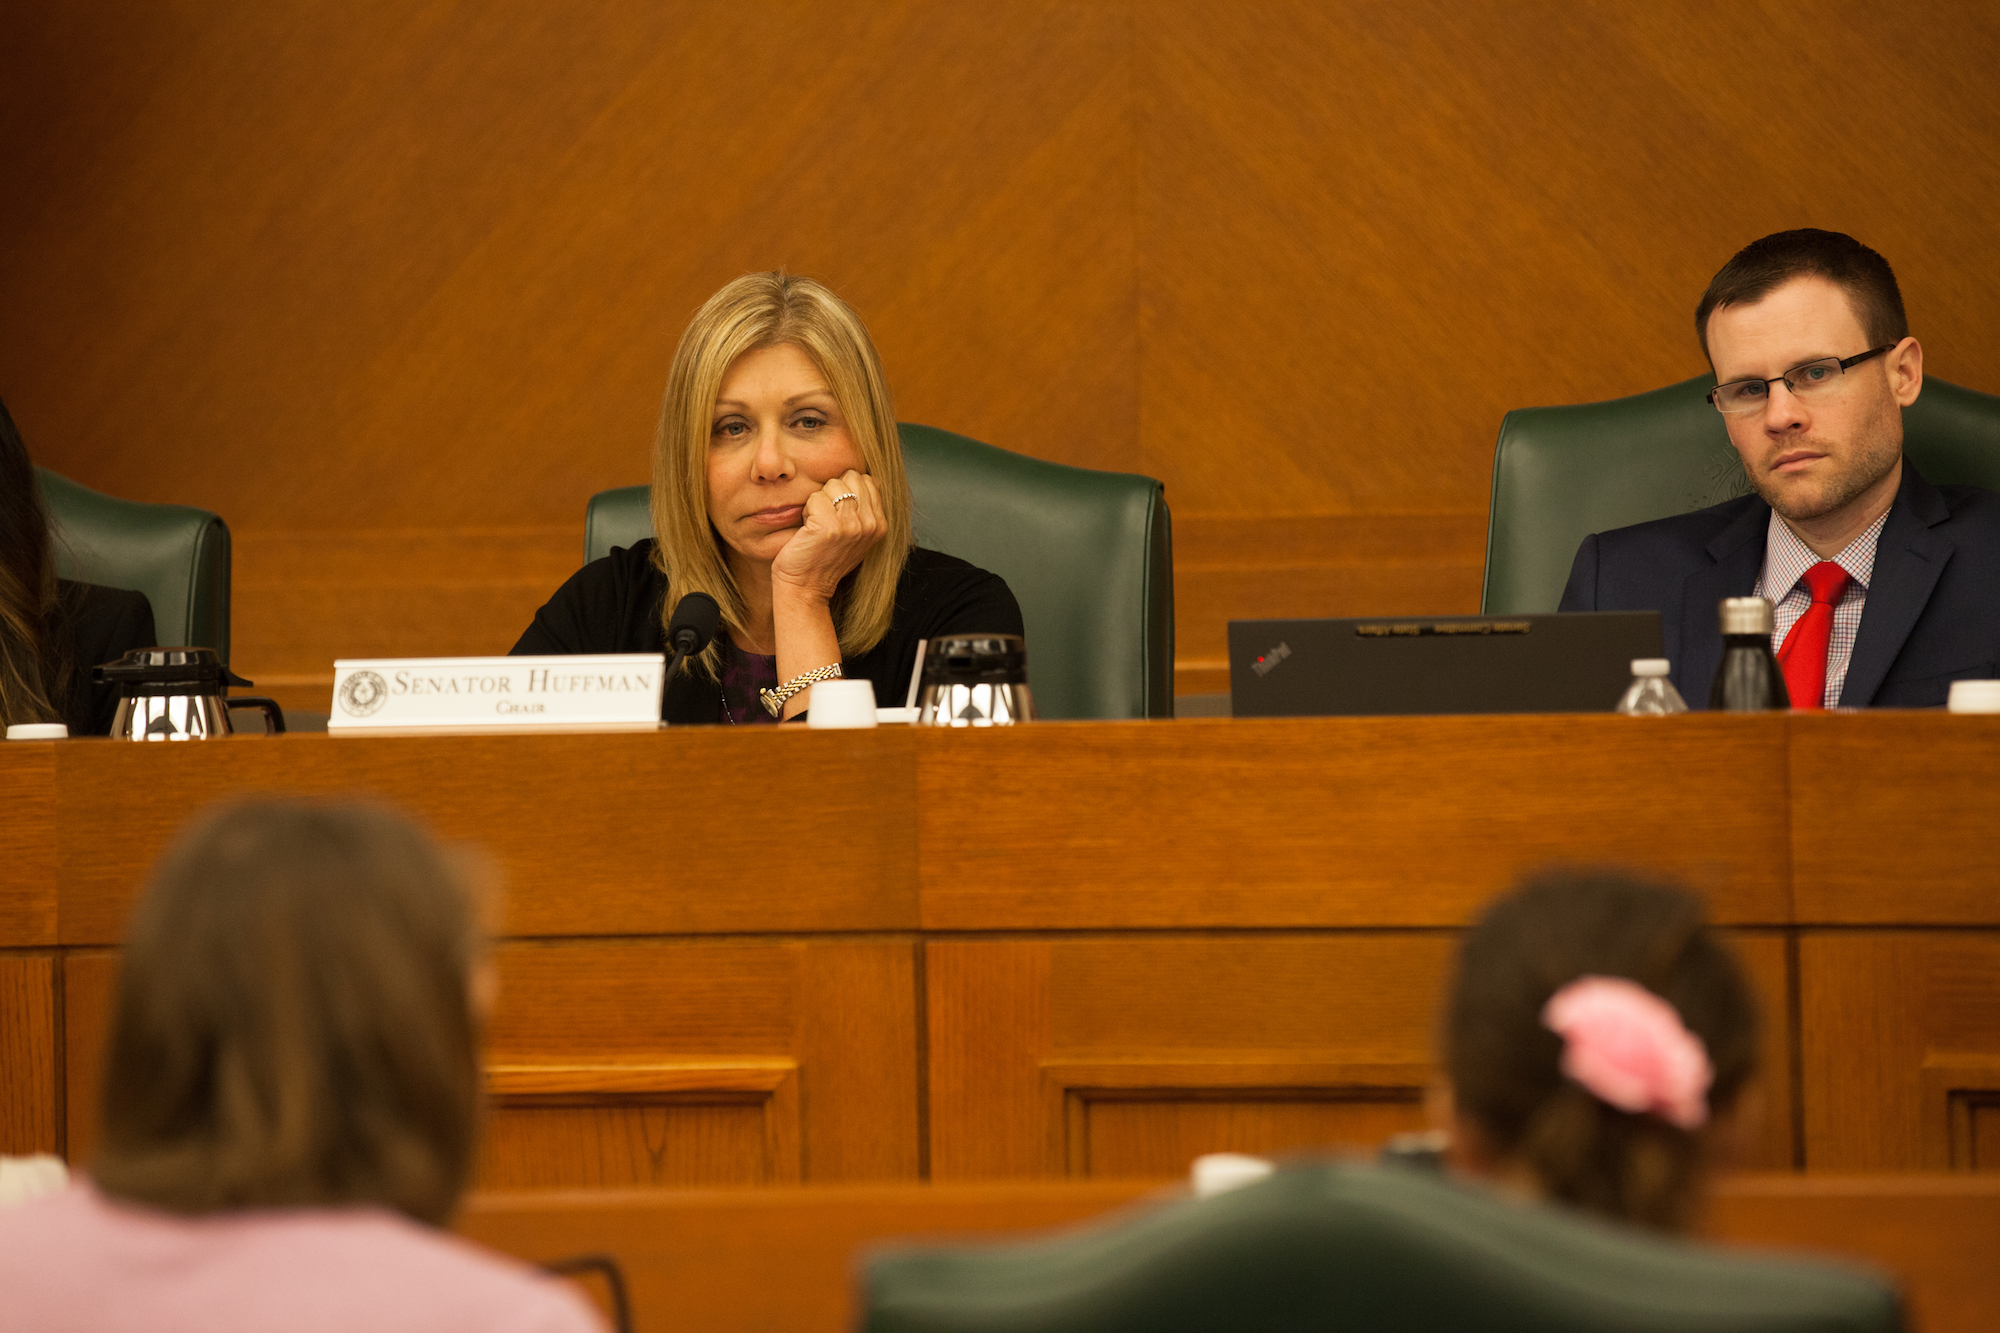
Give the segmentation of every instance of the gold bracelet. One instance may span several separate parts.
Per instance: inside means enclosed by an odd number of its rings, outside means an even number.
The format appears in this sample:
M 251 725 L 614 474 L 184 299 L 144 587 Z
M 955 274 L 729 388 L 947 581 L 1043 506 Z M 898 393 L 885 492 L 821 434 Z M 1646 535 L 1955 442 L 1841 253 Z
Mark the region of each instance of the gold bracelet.
M 779 718 L 787 701 L 801 691 L 820 681 L 840 678 L 842 674 L 841 664 L 836 662 L 804 673 L 774 688 L 759 689 L 759 696 L 764 706 L 773 718 Z

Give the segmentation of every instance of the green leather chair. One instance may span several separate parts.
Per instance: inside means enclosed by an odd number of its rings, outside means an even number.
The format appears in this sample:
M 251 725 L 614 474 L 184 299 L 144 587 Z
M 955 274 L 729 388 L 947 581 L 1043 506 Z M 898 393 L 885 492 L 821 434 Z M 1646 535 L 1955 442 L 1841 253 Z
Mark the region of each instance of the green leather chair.
M 161 645 L 214 647 L 225 664 L 230 660 L 231 535 L 222 519 L 213 513 L 186 506 L 133 502 L 99 493 L 40 467 L 37 474 L 54 529 L 58 573 L 61 578 L 142 592 L 150 603 Z
M 1005 578 L 1022 608 L 1028 645 L 1030 680 L 1040 716 L 1050 719 L 1171 717 L 1173 713 L 1173 596 L 1170 518 L 1161 483 L 1147 477 L 1069 467 L 1019 455 L 932 427 L 902 424 L 899 429 L 915 507 L 916 542 L 973 563 Z M 585 563 L 651 535 L 647 486 L 608 490 L 591 498 L 586 515 Z
M 1555 611 L 1579 544 L 1588 534 L 1708 507 L 1749 491 L 1720 415 L 1705 400 L 1714 378 L 1703 376 L 1654 391 L 1602 403 L 1513 410 L 1503 419 L 1496 448 L 1482 614 L 1507 615 Z M 2000 491 L 2000 398 L 1927 377 L 1918 401 L 1904 412 L 1905 452 L 1932 484 L 1970 484 Z
M 1412 1168 L 1350 1165 L 1295 1168 L 1207 1200 L 1181 1202 L 1059 1239 L 997 1247 L 924 1249 L 881 1255 L 866 1266 L 864 1333 L 1340 1333 L 1458 1333 L 1888 1333 L 1902 1327 L 1898 1298 L 1885 1282 L 1870 1274 L 1825 1264 L 1761 1257 L 1668 1239 L 1552 1207 L 1515 1202 Z

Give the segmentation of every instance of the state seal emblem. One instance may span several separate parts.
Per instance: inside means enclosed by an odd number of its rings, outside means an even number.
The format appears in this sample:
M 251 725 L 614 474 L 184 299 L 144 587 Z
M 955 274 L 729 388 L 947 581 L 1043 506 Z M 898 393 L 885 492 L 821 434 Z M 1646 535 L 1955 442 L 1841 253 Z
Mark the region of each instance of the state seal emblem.
M 386 703 L 389 693 L 386 680 L 374 671 L 362 670 L 353 673 L 343 682 L 338 693 L 337 701 L 344 712 L 353 717 L 366 717 L 380 710 Z

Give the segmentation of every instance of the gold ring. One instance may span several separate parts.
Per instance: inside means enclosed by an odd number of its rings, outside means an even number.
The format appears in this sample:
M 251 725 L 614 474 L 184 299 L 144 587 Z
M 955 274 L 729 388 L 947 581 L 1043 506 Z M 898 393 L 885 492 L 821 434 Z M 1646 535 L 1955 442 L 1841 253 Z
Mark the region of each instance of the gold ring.
M 840 502 L 857 499 L 857 493 L 850 492 L 834 497 L 833 503 L 837 506 Z

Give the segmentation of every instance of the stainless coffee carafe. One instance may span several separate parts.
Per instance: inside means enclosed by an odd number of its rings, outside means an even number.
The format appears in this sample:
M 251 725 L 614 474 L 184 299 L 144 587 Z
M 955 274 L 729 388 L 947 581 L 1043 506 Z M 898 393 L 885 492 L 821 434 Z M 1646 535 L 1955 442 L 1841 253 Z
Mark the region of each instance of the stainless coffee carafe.
M 230 673 L 213 649 L 194 647 L 160 647 L 133 650 L 117 661 L 94 667 L 93 682 L 113 685 L 121 695 L 111 731 L 112 738 L 139 741 L 200 739 L 233 733 L 229 709 L 256 708 L 264 712 L 270 733 L 285 731 L 283 712 L 272 699 L 256 697 L 226 698 L 227 688 L 253 684 Z
M 1020 636 L 1000 634 L 967 634 L 930 639 L 924 661 L 918 724 L 932 726 L 977 726 L 1010 725 L 1034 720 L 1035 711 L 1027 680 L 1025 642 Z

